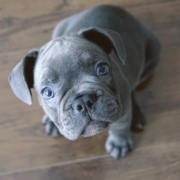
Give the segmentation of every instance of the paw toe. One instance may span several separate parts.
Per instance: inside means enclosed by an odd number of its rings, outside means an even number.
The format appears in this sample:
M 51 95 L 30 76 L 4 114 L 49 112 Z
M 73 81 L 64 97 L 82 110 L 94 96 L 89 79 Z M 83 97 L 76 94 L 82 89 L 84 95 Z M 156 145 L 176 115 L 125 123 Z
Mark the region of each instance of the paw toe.
M 116 147 L 113 147 L 112 152 L 111 150 L 110 154 L 116 161 L 119 157 L 120 155 L 120 148 Z
M 44 116 L 42 119 L 42 124 L 44 125 L 50 121 L 48 117 L 45 115 Z
M 121 156 L 122 158 L 126 157 L 126 156 L 128 152 L 128 147 L 122 147 L 121 150 Z
M 54 126 L 52 122 L 49 122 L 45 124 L 45 131 L 47 134 L 51 134 L 53 127 Z
M 113 148 L 113 144 L 108 141 L 106 141 L 105 147 L 107 152 L 110 153 L 111 152 Z
M 58 128 L 54 126 L 54 127 L 52 131 L 52 136 L 55 138 L 59 136 L 60 136 L 60 134 Z

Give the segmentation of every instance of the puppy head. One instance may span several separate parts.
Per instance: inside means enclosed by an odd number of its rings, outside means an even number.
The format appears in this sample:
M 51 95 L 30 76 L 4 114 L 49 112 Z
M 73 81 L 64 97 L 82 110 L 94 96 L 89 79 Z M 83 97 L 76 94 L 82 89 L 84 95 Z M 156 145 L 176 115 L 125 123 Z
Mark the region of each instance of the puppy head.
M 94 28 L 90 29 L 84 30 L 75 35 L 65 36 L 57 38 L 49 42 L 38 51 L 34 50 L 27 54 L 24 58 L 13 70 L 9 78 L 10 84 L 16 96 L 26 103 L 31 104 L 32 100 L 30 88 L 34 88 L 37 94 L 40 104 L 48 116 L 56 125 L 61 133 L 67 138 L 71 140 L 77 139 L 80 135 L 87 136 L 92 136 L 102 131 L 107 127 L 109 123 L 115 122 L 121 116 L 122 108 L 118 85 L 115 78 L 118 73 L 114 64 L 109 57 L 110 53 L 113 51 L 117 60 L 124 64 L 125 60 L 125 50 L 122 41 L 118 35 L 118 34 L 113 31 Z

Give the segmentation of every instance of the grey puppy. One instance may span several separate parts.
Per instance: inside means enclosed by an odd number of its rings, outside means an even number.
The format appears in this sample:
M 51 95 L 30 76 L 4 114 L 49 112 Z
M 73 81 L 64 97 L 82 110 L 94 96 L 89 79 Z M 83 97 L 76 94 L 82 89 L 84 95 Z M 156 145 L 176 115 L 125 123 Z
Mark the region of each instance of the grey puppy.
M 131 130 L 131 126 L 142 129 L 145 123 L 145 118 L 136 100 L 135 91 L 136 87 L 153 73 L 159 59 L 160 47 L 159 41 L 150 31 L 131 15 L 123 9 L 107 5 L 96 6 L 62 20 L 56 27 L 53 33 L 52 40 L 46 44 L 39 50 L 33 50 L 26 55 L 16 66 L 10 75 L 9 80 L 11 86 L 16 96 L 27 104 L 32 104 L 32 97 L 30 89 L 34 88 L 37 94 L 39 102 L 46 114 L 42 120 L 46 125 L 46 131 L 56 136 L 60 133 L 70 140 L 75 140 L 80 136 L 88 137 L 100 133 L 109 126 L 109 135 L 105 145 L 106 149 L 116 160 L 119 156 L 124 157 L 128 151 L 132 149 L 134 145 Z

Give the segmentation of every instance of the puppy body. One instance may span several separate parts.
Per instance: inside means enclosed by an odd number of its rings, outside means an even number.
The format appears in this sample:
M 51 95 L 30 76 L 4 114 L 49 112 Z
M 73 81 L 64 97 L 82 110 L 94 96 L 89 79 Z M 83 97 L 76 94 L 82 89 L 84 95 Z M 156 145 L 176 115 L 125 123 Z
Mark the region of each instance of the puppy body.
M 150 55 L 154 56 L 159 57 L 159 49 L 160 45 L 156 37 L 143 25 L 131 15 L 123 9 L 117 7 L 105 5 L 101 5 L 84 11 L 75 15 L 69 17 L 60 22 L 55 28 L 51 37 L 54 38 L 65 35 L 68 35 L 72 33 L 77 33 L 81 30 L 86 29 L 91 29 L 92 27 L 96 27 L 104 29 L 108 29 L 113 30 L 119 34 L 124 44 L 126 53 L 126 62 L 125 66 L 118 64 L 118 66 L 121 70 L 127 79 L 129 83 L 131 89 L 134 89 L 142 80 L 141 74 L 144 70 L 148 60 L 151 61 L 152 59 L 155 61 L 149 63 L 156 64 L 158 63 Z M 150 59 L 145 59 L 147 55 L 148 57 Z M 146 72 L 147 74 L 153 72 Z
M 142 128 L 145 122 L 144 117 L 136 101 L 135 92 L 135 88 L 152 74 L 157 64 L 159 58 L 160 46 L 156 37 L 145 27 L 132 16 L 124 10 L 116 7 L 106 5 L 102 5 L 89 9 L 65 19 L 58 24 L 54 30 L 51 41 L 44 46 L 38 51 L 34 50 L 27 54 L 21 62 L 15 67 L 10 76 L 10 84 L 16 96 L 26 103 L 31 103 L 31 97 L 30 88 L 34 88 L 38 96 L 39 101 L 46 114 L 43 120 L 47 128 L 51 128 L 55 136 L 59 132 L 69 139 L 73 140 L 77 139 L 80 135 L 87 136 L 94 135 L 102 131 L 110 124 L 109 136 L 106 142 L 106 150 L 115 158 L 121 157 L 125 156 L 128 150 L 133 148 L 133 141 L 130 129 L 131 127 Z M 99 75 L 99 71 L 104 74 Z

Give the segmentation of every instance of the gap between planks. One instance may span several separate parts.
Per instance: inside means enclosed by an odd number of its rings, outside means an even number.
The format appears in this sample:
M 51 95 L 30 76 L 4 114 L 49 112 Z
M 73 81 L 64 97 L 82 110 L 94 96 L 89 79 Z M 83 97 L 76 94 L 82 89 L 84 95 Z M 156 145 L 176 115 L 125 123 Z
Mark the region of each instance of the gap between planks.
M 108 158 L 113 158 L 110 155 L 106 154 L 103 155 L 95 156 L 93 157 L 85 158 L 69 161 L 67 161 L 59 163 L 55 163 L 50 165 L 35 167 L 36 168 L 29 168 L 20 170 L 12 171 L 4 173 L 0 173 L 0 177 L 14 174 L 15 173 L 21 173 L 33 171 L 40 170 L 44 169 L 57 167 L 69 165 L 77 163 L 80 163 L 96 160 Z M 180 145 L 180 141 L 176 141 L 176 142 L 160 144 L 161 145 L 153 145 L 145 147 L 139 148 L 138 148 L 132 151 L 136 152 L 144 150 L 145 151 L 151 149 L 153 149 L 165 147 L 173 147 L 179 145 Z

